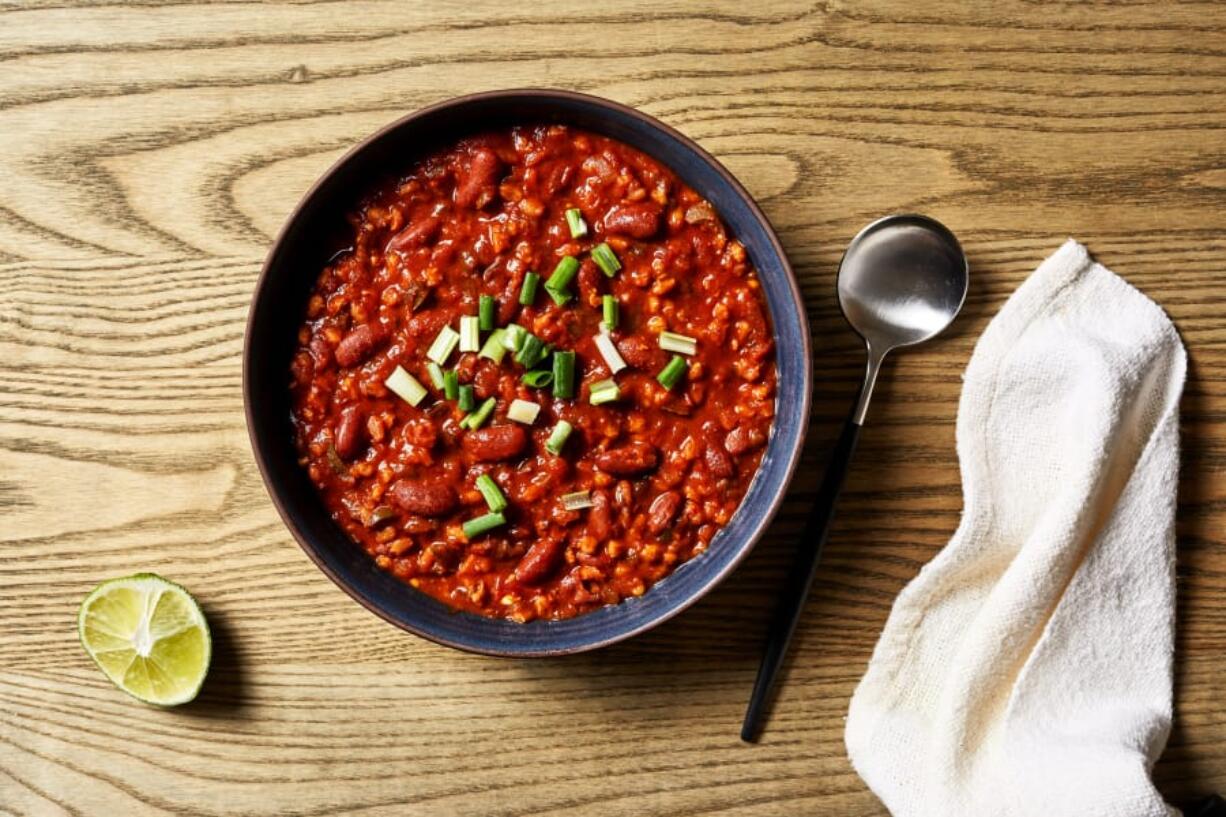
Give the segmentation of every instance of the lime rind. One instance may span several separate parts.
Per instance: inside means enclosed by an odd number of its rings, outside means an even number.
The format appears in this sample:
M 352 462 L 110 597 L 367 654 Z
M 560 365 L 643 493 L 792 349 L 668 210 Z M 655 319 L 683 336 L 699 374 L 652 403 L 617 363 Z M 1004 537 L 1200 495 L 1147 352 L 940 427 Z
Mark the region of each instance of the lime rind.
M 103 672 L 118 688 L 143 702 L 161 706 L 174 706 L 193 700 L 201 689 L 211 661 L 211 636 L 205 616 L 193 597 L 181 586 L 150 572 L 101 582 L 84 600 L 78 613 L 78 631 L 83 647 Z

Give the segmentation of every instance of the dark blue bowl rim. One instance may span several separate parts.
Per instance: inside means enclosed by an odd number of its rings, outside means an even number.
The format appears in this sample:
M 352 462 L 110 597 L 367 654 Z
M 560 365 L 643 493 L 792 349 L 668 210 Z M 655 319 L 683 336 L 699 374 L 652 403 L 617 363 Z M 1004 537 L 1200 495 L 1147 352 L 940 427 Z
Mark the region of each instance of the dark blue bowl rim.
M 803 448 L 811 404 L 812 344 L 802 295 L 788 258 L 769 220 L 739 181 L 717 160 L 693 140 L 668 125 L 634 108 L 600 97 L 567 90 L 544 88 L 520 88 L 481 92 L 450 98 L 414 111 L 382 127 L 350 148 L 316 179 L 284 221 L 264 261 L 253 292 L 244 337 L 242 385 L 245 417 L 252 451 L 266 489 L 282 521 L 306 555 L 335 584 L 358 603 L 387 622 L 437 644 L 472 653 L 501 657 L 546 657 L 590 651 L 624 641 L 662 624 L 690 607 L 727 578 L 751 552 L 776 515 L 797 468 Z M 518 102 L 578 104 L 602 114 L 629 119 L 667 136 L 719 177 L 751 215 L 769 244 L 769 253 L 790 296 L 786 300 L 801 331 L 795 341 L 800 344 L 799 421 L 789 439 L 780 438 L 774 427 L 754 483 L 761 481 L 768 457 L 779 456 L 776 490 L 742 538 L 734 555 L 701 585 L 656 616 L 632 627 L 582 643 L 560 647 L 536 644 L 530 640 L 493 646 L 445 636 L 397 616 L 335 572 L 310 538 L 300 530 L 286 506 L 265 457 L 256 428 L 251 371 L 253 336 L 258 303 L 284 244 L 303 210 L 334 175 L 371 145 L 421 119 L 466 106 L 490 102 Z M 777 349 L 781 346 L 775 304 L 770 304 Z M 710 554 L 710 550 L 677 568 L 681 570 Z M 736 514 L 741 515 L 752 492 L 752 485 Z M 656 156 L 676 172 L 675 161 Z M 488 621 L 472 614 L 457 611 L 456 615 Z M 638 599 L 631 599 L 603 610 L 619 608 Z M 599 609 L 580 618 L 598 615 Z

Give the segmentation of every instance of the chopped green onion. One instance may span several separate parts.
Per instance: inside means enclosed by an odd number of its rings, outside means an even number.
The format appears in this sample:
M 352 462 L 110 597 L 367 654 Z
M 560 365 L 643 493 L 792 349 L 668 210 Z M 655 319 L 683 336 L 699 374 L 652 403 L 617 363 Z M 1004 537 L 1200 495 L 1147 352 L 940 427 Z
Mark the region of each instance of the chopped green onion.
M 612 278 L 621 268 L 621 264 L 616 255 L 607 243 L 602 243 L 591 249 L 591 256 L 595 263 L 599 266 L 606 276 Z
M 483 331 L 489 331 L 495 329 L 495 320 L 496 302 L 493 296 L 489 295 L 481 295 L 479 299 L 479 328 Z
M 460 337 L 459 348 L 461 352 L 476 352 L 480 349 L 479 318 L 475 316 L 463 316 L 459 318 L 460 330 Z
M 526 334 L 523 342 L 514 357 L 515 361 L 529 369 L 537 365 L 546 356 L 545 345 L 536 335 Z
M 372 510 L 366 522 L 368 527 L 374 527 L 396 516 L 396 512 L 390 505 L 379 505 Z
M 535 300 L 540 279 L 539 274 L 530 271 L 525 276 L 522 283 L 519 298 L 519 303 L 523 305 L 532 305 Z
M 496 405 L 496 397 L 490 397 L 475 411 L 463 419 L 460 423 L 461 427 L 471 430 L 475 430 L 481 427 L 493 412 Z
M 572 297 L 569 290 L 569 286 L 579 271 L 579 260 L 572 256 L 566 256 L 560 260 L 554 271 L 546 281 L 545 288 L 557 305 L 565 304 Z
M 508 408 L 506 416 L 510 420 L 527 425 L 532 425 L 537 417 L 541 408 L 539 404 L 529 401 L 518 399 L 514 399 Z
M 506 332 L 503 328 L 493 330 L 479 352 L 479 356 L 500 363 L 508 350 L 504 343 Z
M 572 238 L 580 238 L 588 234 L 588 227 L 582 216 L 581 211 L 577 208 L 570 208 L 565 211 L 566 219 Z
M 521 379 L 524 384 L 533 388 L 543 388 L 548 386 L 552 383 L 554 375 L 551 371 L 542 369 L 532 371 L 525 373 Z
M 413 406 L 417 406 L 428 393 L 425 387 L 417 380 L 400 366 L 397 366 L 385 381 L 385 386 Z
M 625 368 L 627 364 L 619 353 L 610 336 L 599 332 L 594 338 L 594 343 L 609 368 L 611 373 L 615 374 Z
M 659 339 L 659 348 L 669 351 L 692 356 L 696 353 L 697 343 L 696 339 L 686 336 L 671 332 L 665 331 L 660 334 Z
M 617 328 L 619 320 L 619 303 L 614 295 L 604 295 L 602 299 L 603 318 L 602 325 L 611 330 Z
M 432 383 L 436 389 L 443 389 L 445 385 L 444 380 L 444 374 L 441 368 L 437 363 L 430 361 L 427 365 L 427 369 Z
M 559 455 L 562 448 L 573 430 L 573 426 L 568 422 L 564 420 L 559 420 L 546 442 L 545 447 L 548 452 L 555 455 Z
M 572 511 L 592 507 L 594 503 L 591 498 L 591 492 L 586 490 L 562 495 L 560 501 L 564 509 Z
M 574 351 L 558 351 L 553 354 L 553 394 L 555 398 L 569 399 L 574 397 L 575 369 L 576 357 Z
M 491 512 L 463 523 L 462 528 L 465 538 L 470 540 L 506 523 L 505 516 L 499 512 Z
M 440 365 L 444 365 L 460 340 L 460 335 L 449 326 L 444 325 L 427 352 L 427 358 Z
M 680 380 L 684 376 L 688 369 L 688 365 L 685 359 L 681 355 L 674 354 L 670 361 L 661 371 L 657 377 L 657 381 L 666 389 L 671 390 Z
M 507 506 L 507 500 L 497 484 L 489 474 L 483 474 L 476 479 L 475 485 L 483 496 L 490 511 L 496 513 L 503 511 Z
M 457 403 L 460 410 L 466 412 L 471 412 L 475 406 L 475 395 L 473 385 L 464 384 L 459 386 Z
M 620 391 L 615 381 L 611 379 L 606 379 L 590 385 L 589 400 L 590 404 L 595 405 L 616 401 L 620 398 Z
M 445 399 L 454 400 L 458 398 L 459 392 L 458 373 L 454 370 L 446 370 L 443 375 Z
M 522 344 L 524 339 L 528 334 L 525 328 L 515 323 L 511 323 L 504 329 L 505 333 L 503 337 L 503 345 L 508 351 L 517 352 Z

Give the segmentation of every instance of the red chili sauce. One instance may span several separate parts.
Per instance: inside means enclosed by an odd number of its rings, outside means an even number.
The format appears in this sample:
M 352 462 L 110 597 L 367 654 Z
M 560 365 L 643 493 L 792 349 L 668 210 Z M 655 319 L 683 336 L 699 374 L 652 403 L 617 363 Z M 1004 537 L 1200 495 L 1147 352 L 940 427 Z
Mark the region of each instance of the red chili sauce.
M 352 248 L 323 268 L 308 304 L 291 367 L 292 417 L 300 459 L 336 522 L 385 569 L 452 607 L 516 621 L 568 618 L 639 594 L 703 551 L 736 511 L 758 467 L 774 415 L 776 377 L 771 330 L 759 283 L 742 245 L 729 237 L 711 205 L 648 155 L 614 140 L 563 126 L 518 127 L 468 138 L 415 164 L 407 175 L 371 194 L 351 216 Z M 574 351 L 573 397 L 526 384 L 514 337 L 501 360 L 455 347 L 432 373 L 428 353 L 446 327 L 460 332 L 462 316 L 478 316 L 481 295 L 492 296 L 494 328 L 520 326 L 547 355 L 530 369 L 552 374 L 555 357 Z M 506 506 L 485 531 L 465 533 L 464 523 L 490 514 L 492 507 L 476 481 L 489 474 Z M 384 385 L 398 365 L 427 392 L 413 404 Z M 472 390 L 473 409 L 464 412 L 435 379 L 441 371 Z M 572 279 L 550 293 L 545 284 L 567 256 L 579 262 Z M 514 399 L 536 404 L 540 411 L 530 424 L 507 418 Z M 595 339 L 605 331 L 626 366 L 615 373 Z M 662 331 L 694 340 L 681 354 L 661 348 Z M 560 420 L 574 429 L 553 455 L 546 447 Z M 606 294 L 617 299 L 616 327 L 602 331 Z M 474 429 L 461 424 L 492 397 L 492 412 Z M 598 263 L 603 243 L 620 266 L 610 277 Z M 567 218 L 567 209 L 578 209 L 587 234 L 575 237 Z M 668 389 L 657 379 L 669 364 L 679 379 Z M 523 290 L 530 271 L 540 276 L 534 298 Z M 493 331 L 485 328 L 477 339 L 485 347 Z

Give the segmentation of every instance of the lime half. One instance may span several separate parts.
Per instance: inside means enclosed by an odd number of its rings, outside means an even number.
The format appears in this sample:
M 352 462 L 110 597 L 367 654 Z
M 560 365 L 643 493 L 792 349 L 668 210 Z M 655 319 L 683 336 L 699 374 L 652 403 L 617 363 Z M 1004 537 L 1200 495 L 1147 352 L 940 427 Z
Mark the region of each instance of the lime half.
M 196 697 L 207 673 L 211 657 L 211 637 L 205 617 L 198 604 L 185 589 L 154 574 L 143 573 L 128 577 L 109 580 L 97 586 L 82 603 L 78 618 L 79 633 L 84 648 L 117 687 L 144 702 L 164 706 L 182 704 Z

